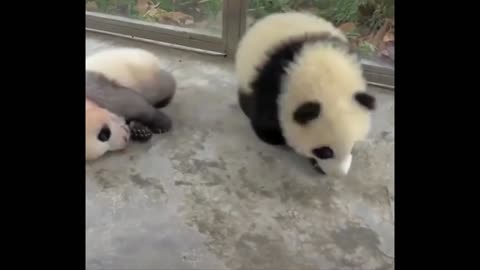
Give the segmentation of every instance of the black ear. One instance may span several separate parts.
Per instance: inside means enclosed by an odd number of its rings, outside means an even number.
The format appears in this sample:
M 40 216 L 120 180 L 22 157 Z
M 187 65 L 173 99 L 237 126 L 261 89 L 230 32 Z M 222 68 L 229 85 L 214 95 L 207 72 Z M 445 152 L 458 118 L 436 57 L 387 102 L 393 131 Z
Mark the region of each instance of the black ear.
M 295 121 L 299 124 L 303 125 L 314 119 L 315 119 L 319 116 L 321 109 L 321 104 L 315 101 L 310 101 L 302 104 L 295 110 L 293 117 Z
M 375 97 L 369 94 L 363 92 L 359 92 L 354 95 L 355 100 L 361 105 L 370 110 L 374 110 L 376 107 L 376 101 Z

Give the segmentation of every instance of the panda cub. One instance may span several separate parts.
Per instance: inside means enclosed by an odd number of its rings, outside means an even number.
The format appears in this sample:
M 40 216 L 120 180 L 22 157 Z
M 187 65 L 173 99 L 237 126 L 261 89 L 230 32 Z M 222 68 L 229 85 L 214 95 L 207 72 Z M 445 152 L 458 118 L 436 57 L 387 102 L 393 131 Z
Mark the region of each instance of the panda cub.
M 352 148 L 356 142 L 365 138 L 369 131 L 371 123 L 371 113 L 375 108 L 375 98 L 366 92 L 367 85 L 358 59 L 344 34 L 325 19 L 305 13 L 288 12 L 269 15 L 258 21 L 247 31 L 240 41 L 235 58 L 235 69 L 239 84 L 238 99 L 243 112 L 249 119 L 253 130 L 262 141 L 274 145 L 287 145 L 301 155 L 307 157 L 319 172 L 329 175 L 342 176 L 348 173 L 352 159 Z
M 86 58 L 86 98 L 115 114 L 126 119 L 131 131 L 132 140 L 143 141 L 147 140 L 152 136 L 152 132 L 161 133 L 169 131 L 172 125 L 171 118 L 158 109 L 167 106 L 171 101 L 175 93 L 176 83 L 172 75 L 161 68 L 160 61 L 155 55 L 143 49 L 131 48 L 117 48 L 100 51 Z

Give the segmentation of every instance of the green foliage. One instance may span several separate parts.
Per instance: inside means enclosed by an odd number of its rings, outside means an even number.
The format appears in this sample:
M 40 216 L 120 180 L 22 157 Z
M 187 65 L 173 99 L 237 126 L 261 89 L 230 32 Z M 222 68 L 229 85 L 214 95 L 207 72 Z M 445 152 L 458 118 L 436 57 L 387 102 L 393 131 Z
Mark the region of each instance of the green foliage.
M 176 11 L 176 7 L 175 2 L 177 1 L 166 0 L 168 1 L 162 0 L 154 0 L 153 2 L 157 5 L 158 3 L 158 8 L 169 11 Z M 188 2 L 193 2 L 191 1 L 185 1 Z
M 96 0 L 95 3 L 96 1 L 99 11 L 104 12 L 106 12 L 108 7 L 109 7 L 111 1 L 109 0 Z
M 210 0 L 205 3 L 205 7 L 208 13 L 209 17 L 215 18 L 222 10 L 223 4 L 222 6 L 222 1 L 218 0 Z
M 373 10 L 374 10 L 369 18 L 365 21 L 365 25 L 369 27 L 371 29 L 379 29 L 383 24 L 386 18 L 393 18 L 394 16 L 394 11 L 393 0 L 385 0 L 381 1 L 376 1 L 376 3 L 374 3 Z
M 359 1 L 362 1 L 360 0 L 337 0 L 337 3 L 334 9 L 333 20 L 334 24 L 339 24 L 347 22 L 355 22 L 358 20 L 359 12 Z
M 249 0 L 248 14 L 255 19 L 260 18 L 272 13 L 306 9 L 330 20 L 337 25 L 347 22 L 351 22 L 361 27 L 365 27 L 372 30 L 378 29 L 384 22 L 385 18 L 393 18 L 394 14 L 394 0 Z M 152 0 L 157 7 L 167 11 L 179 11 L 194 17 L 195 21 L 208 20 L 214 20 L 222 11 L 223 1 L 236 1 L 234 0 Z M 125 15 L 131 17 L 136 18 L 140 17 L 136 10 L 136 0 L 86 0 L 86 2 L 91 1 L 95 1 L 98 7 L 98 11 L 111 14 Z
M 272 13 L 283 12 L 288 11 L 290 7 L 295 0 L 250 0 L 249 3 L 249 7 L 250 13 L 253 17 L 257 19 L 265 16 Z
M 358 52 L 362 55 L 368 56 L 372 55 L 375 51 L 375 46 L 372 44 L 368 42 L 363 42 L 359 44 L 358 48 Z

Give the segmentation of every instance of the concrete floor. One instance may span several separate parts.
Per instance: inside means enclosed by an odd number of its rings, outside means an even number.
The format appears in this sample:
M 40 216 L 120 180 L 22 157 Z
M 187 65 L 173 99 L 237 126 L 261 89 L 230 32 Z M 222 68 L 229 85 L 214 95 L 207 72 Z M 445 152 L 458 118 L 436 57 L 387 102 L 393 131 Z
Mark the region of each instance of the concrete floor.
M 379 99 L 380 108 L 375 114 L 374 128 L 369 139 L 356 147 L 350 176 L 342 180 L 318 175 L 305 160 L 290 152 L 264 144 L 256 138 L 236 103 L 236 85 L 232 73 L 232 65 L 220 57 L 214 57 L 88 33 L 86 40 L 86 53 L 113 46 L 134 46 L 149 49 L 165 59 L 165 67 L 177 77 L 179 89 L 174 101 L 165 111 L 173 118 L 174 128 L 170 133 L 155 136 L 150 143 L 132 145 L 124 152 L 107 155 L 100 160 L 86 164 L 86 212 L 87 269 L 135 270 L 186 269 L 269 269 L 273 270 L 334 269 L 394 269 L 394 174 L 393 170 L 394 136 L 394 92 L 371 88 L 371 92 Z

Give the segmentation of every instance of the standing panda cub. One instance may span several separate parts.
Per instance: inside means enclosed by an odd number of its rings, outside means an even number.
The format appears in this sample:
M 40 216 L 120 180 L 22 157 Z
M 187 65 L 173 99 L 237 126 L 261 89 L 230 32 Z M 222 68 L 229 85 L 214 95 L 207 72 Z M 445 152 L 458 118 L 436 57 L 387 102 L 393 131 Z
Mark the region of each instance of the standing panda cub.
M 167 106 L 175 95 L 176 84 L 175 80 L 171 74 L 161 68 L 160 61 L 155 55 L 145 50 L 134 48 L 116 48 L 104 50 L 87 57 L 86 62 L 86 98 L 94 102 L 99 106 L 121 117 L 125 118 L 130 127 L 132 139 L 139 141 L 144 141 L 149 139 L 153 133 L 161 133 L 169 131 L 172 125 L 171 118 L 158 109 Z
M 238 97 L 241 109 L 249 119 L 254 132 L 262 141 L 274 145 L 288 145 L 299 154 L 308 158 L 319 172 L 329 175 L 342 176 L 348 173 L 352 159 L 352 148 L 356 142 L 365 138 L 369 131 L 371 123 L 371 113 L 375 108 L 375 98 L 366 92 L 367 85 L 359 61 L 343 33 L 329 22 L 319 17 L 305 13 L 290 12 L 269 15 L 260 20 L 249 29 L 240 42 L 236 54 L 235 67 L 239 85 Z

